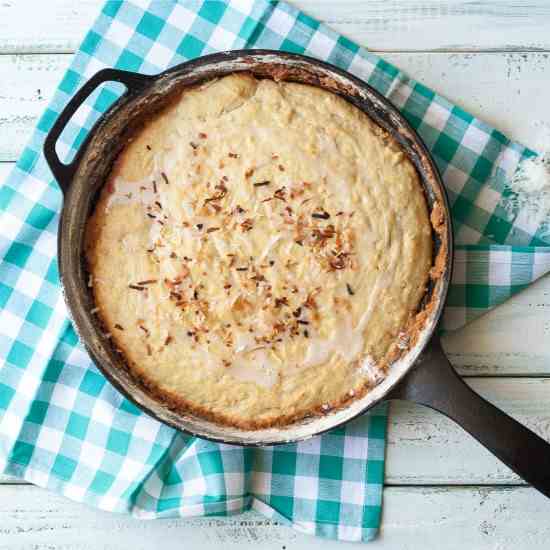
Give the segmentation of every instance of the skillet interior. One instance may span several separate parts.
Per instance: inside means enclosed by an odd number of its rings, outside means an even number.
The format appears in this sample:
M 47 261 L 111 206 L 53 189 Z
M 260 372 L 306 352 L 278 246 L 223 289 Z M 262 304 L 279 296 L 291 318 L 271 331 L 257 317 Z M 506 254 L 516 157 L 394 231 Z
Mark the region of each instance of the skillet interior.
M 176 67 L 151 79 L 150 83 L 135 93 L 128 93 L 115 103 L 93 129 L 78 158 L 79 165 L 66 196 L 59 230 L 59 256 L 60 272 L 66 299 L 77 332 L 99 368 L 118 390 L 153 416 L 174 427 L 200 436 L 225 442 L 249 445 L 265 445 L 301 440 L 331 429 L 363 412 L 381 400 L 413 365 L 435 329 L 447 291 L 452 253 L 449 211 L 441 182 L 434 164 L 421 141 L 394 107 L 364 83 L 344 72 L 324 63 L 300 56 L 270 51 L 250 50 L 216 54 L 204 57 Z M 101 187 L 110 171 L 113 162 L 131 134 L 184 87 L 219 76 L 242 70 L 248 71 L 259 77 L 296 81 L 319 86 L 342 96 L 367 114 L 397 140 L 416 166 L 431 213 L 443 212 L 443 222 L 440 233 L 434 231 L 434 258 L 440 262 L 440 275 L 432 281 L 421 306 L 427 316 L 413 347 L 392 365 L 387 377 L 364 397 L 353 402 L 344 409 L 333 411 L 325 416 L 309 418 L 287 426 L 252 431 L 218 425 L 201 418 L 174 412 L 151 396 L 132 377 L 105 337 L 97 320 L 90 312 L 94 306 L 87 284 L 87 275 L 83 261 L 83 240 L 85 225 Z

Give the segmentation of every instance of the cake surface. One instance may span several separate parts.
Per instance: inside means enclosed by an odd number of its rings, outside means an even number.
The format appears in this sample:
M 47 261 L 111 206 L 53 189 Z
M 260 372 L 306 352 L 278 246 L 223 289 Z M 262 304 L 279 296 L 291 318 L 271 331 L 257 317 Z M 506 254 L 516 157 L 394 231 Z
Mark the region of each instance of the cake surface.
M 283 424 L 308 415 L 325 413 L 359 396 L 381 380 L 400 349 L 407 346 L 407 329 L 424 295 L 432 261 L 431 227 L 424 195 L 413 165 L 393 140 L 358 109 L 332 93 L 310 86 L 234 74 L 187 90 L 139 131 L 120 153 L 87 226 L 86 255 L 97 312 L 115 347 L 121 351 L 131 372 L 175 408 L 189 410 L 223 423 L 246 428 Z

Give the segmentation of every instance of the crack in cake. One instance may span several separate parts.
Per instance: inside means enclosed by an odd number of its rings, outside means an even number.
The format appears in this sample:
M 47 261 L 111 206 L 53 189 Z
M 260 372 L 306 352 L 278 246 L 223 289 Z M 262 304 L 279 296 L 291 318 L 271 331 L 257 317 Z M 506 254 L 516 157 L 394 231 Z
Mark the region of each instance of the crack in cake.
M 257 78 L 240 72 L 187 89 L 138 131 L 119 154 L 86 228 L 86 258 L 98 316 L 133 375 L 173 408 L 191 412 L 225 424 L 251 429 L 284 424 L 309 415 L 325 413 L 363 395 L 383 378 L 386 370 L 408 345 L 409 331 L 426 288 L 432 262 L 432 232 L 425 198 L 414 166 L 393 139 L 360 110 L 333 93 L 308 85 Z

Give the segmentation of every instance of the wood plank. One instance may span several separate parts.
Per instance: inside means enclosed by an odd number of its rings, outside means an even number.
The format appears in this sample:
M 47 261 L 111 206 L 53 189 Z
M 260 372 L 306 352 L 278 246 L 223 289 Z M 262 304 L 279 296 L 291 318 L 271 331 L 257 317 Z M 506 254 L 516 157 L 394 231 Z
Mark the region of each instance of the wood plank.
M 121 548 L 178 550 L 184 547 L 188 550 L 213 550 L 222 547 L 230 549 L 255 550 L 259 547 L 265 550 L 323 549 L 336 548 L 336 542 L 304 535 L 270 521 L 255 513 L 248 513 L 231 518 L 174 519 L 145 521 L 94 510 L 31 486 L 17 488 L 0 486 L 0 550 L 117 550 Z M 530 488 L 439 488 L 425 487 L 421 488 L 387 488 L 384 493 L 383 526 L 380 536 L 368 546 L 374 550 L 411 550 L 419 548 L 426 550 L 461 550 L 468 548 L 479 550 L 515 550 L 528 547 L 532 550 L 547 550 L 550 533 L 550 501 Z
M 460 374 L 468 376 L 508 376 L 512 375 L 535 376 L 550 376 L 550 347 L 548 343 L 550 328 L 550 275 L 547 275 L 522 292 L 514 296 L 503 304 L 460 330 L 450 334 L 444 338 L 443 345 L 451 362 L 457 369 Z
M 523 483 L 519 478 L 456 424 L 440 414 L 429 409 L 406 402 L 392 402 L 388 434 L 386 482 L 390 484 L 496 484 Z M 524 378 L 474 378 L 466 380 L 478 393 L 550 442 L 550 379 Z
M 550 49 L 550 34 L 548 30 L 550 7 L 545 0 L 532 0 L 528 2 L 516 2 L 512 0 L 487 0 L 475 2 L 464 2 L 460 0 L 403 0 L 388 2 L 384 0 L 338 0 L 294 0 L 293 4 L 360 44 L 379 51 L 466 50 L 470 51 Z M 103 0 L 50 0 L 46 3 L 33 0 L 11 0 L 0 3 L 0 53 L 45 52 L 72 52 L 77 48 L 85 32 L 93 22 L 102 4 Z M 32 7 L 33 18 L 28 16 Z
M 362 45 L 376 51 L 475 51 L 548 49 L 550 45 L 550 36 L 548 32 L 548 23 L 550 16 L 550 5 L 545 1 L 515 2 L 508 0 L 487 0 L 475 2 L 465 2 L 461 0 L 429 0 L 419 1 L 403 0 L 389 2 L 385 0 L 341 0 L 337 2 L 330 0 L 301 0 L 293 3 L 308 13 L 326 23 L 334 29 Z
M 72 52 L 76 50 L 88 29 L 93 23 L 103 4 L 103 0 L 48 0 L 48 2 L 37 2 L 33 0 L 11 0 L 0 2 L 0 53 L 55 52 Z
M 511 137 L 532 146 L 536 145 L 536 135 L 544 121 L 550 123 L 550 104 L 546 100 L 545 89 L 550 68 L 550 54 L 545 53 L 507 54 L 451 54 L 394 53 L 384 55 L 391 62 L 468 110 L 506 133 Z M 42 55 L 10 55 L 0 56 L 0 162 L 15 160 L 52 95 L 70 61 L 70 56 L 62 54 Z M 529 114 L 525 113 L 525 106 L 529 103 Z
M 386 53 L 383 57 L 417 80 L 430 87 L 479 118 L 501 131 L 511 138 L 532 147 L 536 146 L 538 135 L 544 123 L 550 124 L 550 105 L 546 99 L 547 94 L 545 90 L 550 69 L 550 53 L 450 53 L 428 54 Z
M 0 55 L 0 162 L 16 160 L 30 136 L 42 113 L 47 106 L 71 59 L 71 55 Z

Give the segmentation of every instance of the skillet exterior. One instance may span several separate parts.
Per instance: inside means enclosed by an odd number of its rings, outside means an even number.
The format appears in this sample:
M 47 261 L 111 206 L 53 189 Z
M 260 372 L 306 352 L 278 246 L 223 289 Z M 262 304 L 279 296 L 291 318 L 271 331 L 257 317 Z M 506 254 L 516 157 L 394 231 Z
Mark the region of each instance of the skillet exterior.
M 134 403 L 159 420 L 177 429 L 220 442 L 245 445 L 269 445 L 302 440 L 332 429 L 364 412 L 382 400 L 412 367 L 431 337 L 442 311 L 451 273 L 452 235 L 448 205 L 440 178 L 434 163 L 421 140 L 392 105 L 366 84 L 349 74 L 326 63 L 294 54 L 260 50 L 244 50 L 210 55 L 175 67 L 153 78 L 110 70 L 100 73 L 91 79 L 124 81 L 129 91 L 105 113 L 95 126 L 72 164 L 60 171 L 51 162 L 57 133 L 68 119 L 63 112 L 45 144 L 46 157 L 66 194 L 58 238 L 60 274 L 66 300 L 77 332 L 97 366 L 115 387 Z M 426 196 L 433 223 L 439 229 L 434 231 L 434 264 L 435 276 L 423 304 L 423 320 L 413 347 L 392 366 L 385 380 L 365 396 L 346 407 L 321 417 L 313 417 L 284 427 L 255 430 L 244 430 L 215 424 L 206 420 L 173 411 L 133 379 L 103 333 L 96 319 L 90 312 L 93 307 L 82 260 L 82 243 L 85 224 L 97 194 L 116 156 L 132 132 L 183 87 L 218 76 L 242 70 L 264 77 L 305 82 L 336 92 L 365 112 L 396 139 L 417 168 Z

